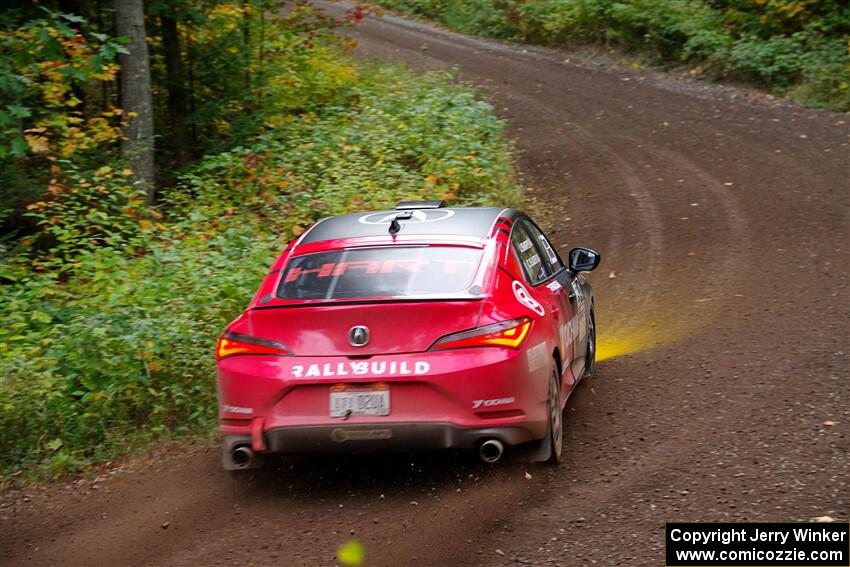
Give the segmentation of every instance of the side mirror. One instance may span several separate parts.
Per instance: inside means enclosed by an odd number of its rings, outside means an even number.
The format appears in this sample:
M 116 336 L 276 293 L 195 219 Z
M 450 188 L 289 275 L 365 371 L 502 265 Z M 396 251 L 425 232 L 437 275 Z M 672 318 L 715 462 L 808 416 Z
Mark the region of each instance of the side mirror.
M 593 250 L 586 248 L 578 247 L 571 250 L 569 254 L 569 268 L 575 272 L 582 272 L 591 271 L 597 267 L 601 259 L 601 255 Z

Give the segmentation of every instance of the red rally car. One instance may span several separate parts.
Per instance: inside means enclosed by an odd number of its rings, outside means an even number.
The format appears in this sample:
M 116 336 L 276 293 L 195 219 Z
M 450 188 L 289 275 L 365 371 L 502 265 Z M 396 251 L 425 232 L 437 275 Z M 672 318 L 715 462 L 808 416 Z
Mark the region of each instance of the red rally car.
M 601 256 L 587 248 L 573 248 L 566 266 L 543 233 L 527 215 L 509 208 L 446 208 L 443 202 L 402 202 L 396 210 L 349 214 L 320 220 L 287 247 L 271 268 L 247 309 L 228 327 L 217 345 L 218 387 L 224 468 L 239 469 L 260 467 L 265 454 L 352 450 L 474 448 L 485 462 L 499 461 L 506 447 L 529 444 L 534 460 L 560 461 L 562 449 L 562 414 L 567 398 L 581 378 L 593 372 L 595 357 L 595 319 L 592 289 L 581 273 L 596 268 Z

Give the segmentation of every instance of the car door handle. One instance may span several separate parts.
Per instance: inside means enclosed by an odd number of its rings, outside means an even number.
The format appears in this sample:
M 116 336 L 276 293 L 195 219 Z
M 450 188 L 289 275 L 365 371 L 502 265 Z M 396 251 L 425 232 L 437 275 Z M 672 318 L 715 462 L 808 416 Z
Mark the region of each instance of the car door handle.
M 560 311 L 559 307 L 555 306 L 552 306 L 551 309 L 551 314 L 556 318 L 560 317 L 559 316 Z

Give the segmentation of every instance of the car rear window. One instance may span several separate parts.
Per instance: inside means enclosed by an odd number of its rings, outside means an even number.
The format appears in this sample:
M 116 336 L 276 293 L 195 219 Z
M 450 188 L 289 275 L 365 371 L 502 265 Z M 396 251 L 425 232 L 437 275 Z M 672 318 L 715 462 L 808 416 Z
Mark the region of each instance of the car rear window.
M 309 254 L 291 258 L 287 264 L 276 295 L 282 299 L 328 299 L 398 297 L 446 294 L 465 291 L 470 287 L 483 253 L 482 249 L 442 246 L 419 246 L 415 247 L 381 247 L 338 250 Z

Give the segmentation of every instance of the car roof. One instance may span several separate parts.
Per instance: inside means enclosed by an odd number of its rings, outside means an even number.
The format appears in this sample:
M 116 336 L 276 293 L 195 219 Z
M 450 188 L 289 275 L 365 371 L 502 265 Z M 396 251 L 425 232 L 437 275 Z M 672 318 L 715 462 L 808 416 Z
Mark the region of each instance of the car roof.
M 297 244 L 301 245 L 331 240 L 368 237 L 387 236 L 393 220 L 398 220 L 399 228 L 398 235 L 407 237 L 450 236 L 488 238 L 497 219 L 511 210 L 495 207 L 435 207 L 429 208 L 360 212 L 323 219 L 313 226 Z

